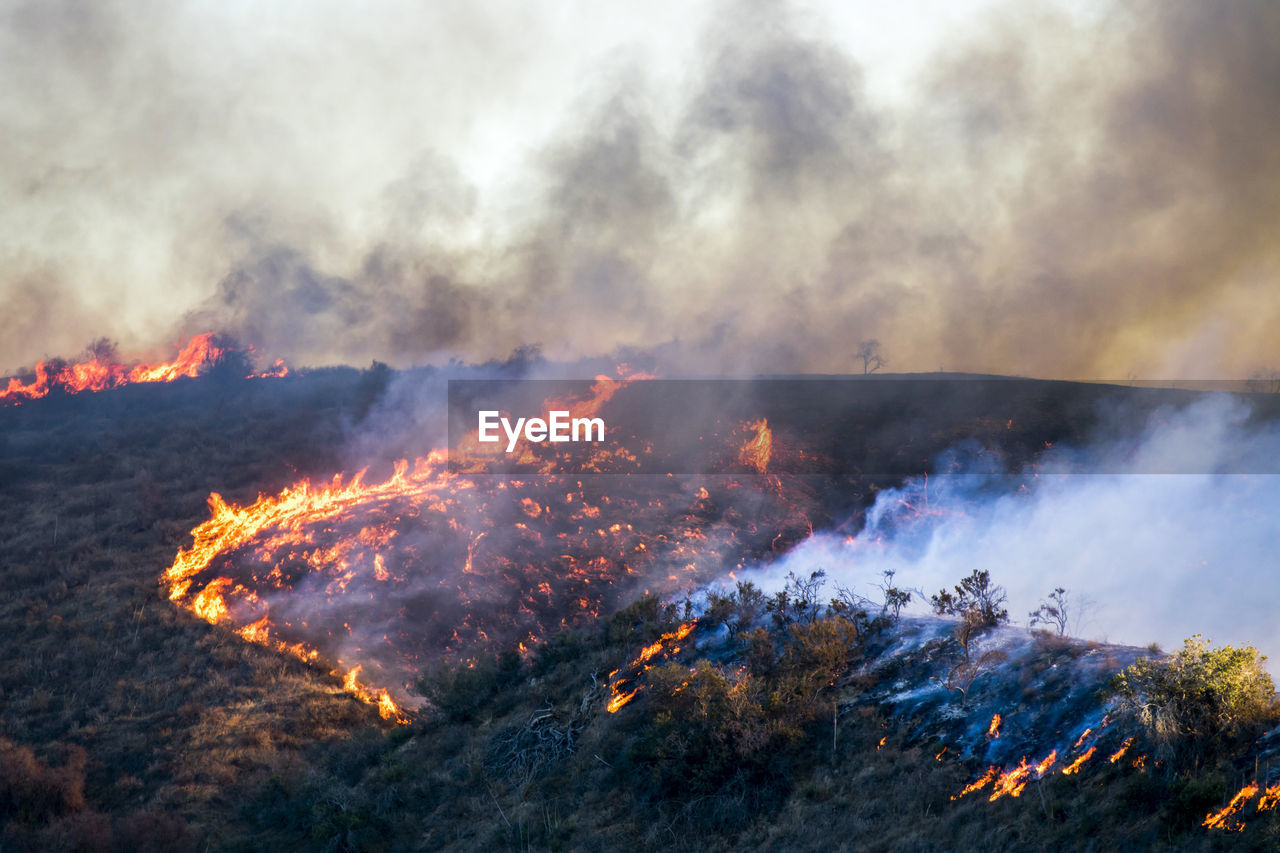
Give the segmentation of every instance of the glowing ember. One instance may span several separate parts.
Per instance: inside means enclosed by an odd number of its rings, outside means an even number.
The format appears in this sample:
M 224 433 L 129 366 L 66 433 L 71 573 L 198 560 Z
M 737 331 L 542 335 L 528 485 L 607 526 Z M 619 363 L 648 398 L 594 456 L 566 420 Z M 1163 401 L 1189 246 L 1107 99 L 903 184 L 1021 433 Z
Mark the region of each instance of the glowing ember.
M 1259 785 L 1252 781 L 1235 794 L 1228 804 L 1221 809 L 1206 816 L 1202 825 L 1211 829 L 1219 829 L 1227 831 L 1243 831 L 1244 823 L 1236 818 L 1235 816 L 1253 796 L 1258 793 Z

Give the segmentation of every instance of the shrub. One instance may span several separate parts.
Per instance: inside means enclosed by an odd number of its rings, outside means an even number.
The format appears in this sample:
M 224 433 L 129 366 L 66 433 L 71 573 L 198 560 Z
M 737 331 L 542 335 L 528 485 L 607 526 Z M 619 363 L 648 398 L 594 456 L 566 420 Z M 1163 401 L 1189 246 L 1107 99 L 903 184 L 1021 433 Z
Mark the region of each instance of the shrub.
M 520 657 L 515 651 L 507 651 L 495 656 L 480 655 L 471 667 L 453 666 L 446 663 L 423 675 L 418 681 L 418 689 L 448 720 L 463 722 L 473 719 L 479 710 L 501 695 L 509 702 L 513 700 L 507 688 L 513 686 L 523 675 Z
M 1220 736 L 1233 737 L 1253 730 L 1273 716 L 1274 686 L 1271 677 L 1263 668 L 1265 658 L 1252 646 L 1210 648 L 1199 634 L 1185 640 L 1184 648 L 1166 661 L 1141 658 L 1112 678 L 1109 689 L 1122 710 L 1137 717 L 1157 744 L 1177 752 L 1180 745 L 1190 741 L 1203 741 Z

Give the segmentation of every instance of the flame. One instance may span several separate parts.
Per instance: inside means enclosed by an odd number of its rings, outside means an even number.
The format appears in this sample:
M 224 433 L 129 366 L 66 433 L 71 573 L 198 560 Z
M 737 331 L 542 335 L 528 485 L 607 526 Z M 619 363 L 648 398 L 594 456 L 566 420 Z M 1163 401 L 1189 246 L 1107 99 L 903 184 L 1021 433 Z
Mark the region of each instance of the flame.
M 1258 812 L 1267 811 L 1275 807 L 1280 800 L 1280 783 L 1276 783 L 1266 788 L 1259 800 L 1257 807 Z
M 1001 714 L 995 713 L 992 718 L 987 732 L 987 736 L 992 739 L 999 738 L 999 730 L 1002 720 Z
M 1004 796 L 1019 797 L 1022 791 L 1030 780 L 1031 774 L 1034 768 L 1028 764 L 1025 756 L 1017 767 L 1000 774 L 995 780 L 992 793 L 988 800 L 993 802 Z
M 1259 786 L 1256 781 L 1246 785 L 1234 795 L 1228 804 L 1221 809 L 1206 816 L 1202 825 L 1211 829 L 1221 829 L 1227 831 L 1243 831 L 1245 824 L 1234 817 L 1254 795 L 1258 793 Z
M 1086 728 L 1081 734 L 1073 746 L 1072 751 L 1079 750 L 1088 735 L 1092 732 L 1092 728 Z
M 991 803 L 1005 796 L 1019 797 L 1027 784 L 1034 779 L 1043 778 L 1056 761 L 1057 751 L 1053 750 L 1037 764 L 1031 765 L 1024 755 L 1017 766 L 1001 772 L 998 766 L 993 765 L 980 777 L 972 782 L 950 799 L 954 801 L 992 784 L 992 792 L 988 799 Z
M 1134 737 L 1131 736 L 1125 740 L 1120 749 L 1109 757 L 1109 763 L 1113 764 L 1123 757 L 1133 743 Z
M 262 372 L 255 374 L 251 374 L 250 378 L 283 378 L 290 375 L 290 370 L 282 359 L 277 359 L 273 366 Z
M 679 652 L 680 647 L 667 645 L 682 640 L 691 633 L 696 623 L 691 622 L 681 624 L 675 631 L 663 633 L 657 641 L 643 648 L 637 656 L 627 667 L 634 674 L 648 668 L 648 662 L 665 649 L 668 658 Z M 610 675 L 610 698 L 606 708 L 609 713 L 615 713 L 633 699 L 641 689 L 638 685 L 627 692 L 624 687 L 630 683 L 630 677 L 614 678 L 621 670 L 614 670 Z
M 1056 749 L 1049 754 L 1035 767 L 1037 775 L 1042 777 L 1055 762 L 1057 755 Z
M 762 474 L 766 471 L 772 451 L 772 432 L 768 426 L 767 419 L 762 418 L 749 423 L 744 427 L 748 431 L 754 431 L 754 436 L 749 439 L 741 448 L 738 455 L 738 461 L 745 466 L 752 468 L 758 473 Z
M 979 790 L 996 779 L 999 771 L 997 766 L 992 765 L 982 776 L 965 787 L 961 792 L 951 797 L 952 802 L 957 800 L 975 791 Z
M 170 587 L 170 600 L 182 598 L 188 588 L 182 583 L 202 572 L 217 555 L 247 544 L 268 527 L 296 531 L 304 521 L 315 521 L 330 518 L 355 505 L 393 496 L 421 496 L 446 483 L 450 476 L 443 468 L 443 453 L 434 452 L 425 459 L 419 459 L 412 472 L 404 459 L 397 463 L 390 479 L 376 486 L 367 486 L 363 484 L 364 469 L 344 485 L 339 473 L 328 486 L 313 487 L 307 479 L 275 496 L 259 496 L 256 502 L 244 508 L 227 504 L 219 493 L 211 494 L 209 500 L 212 517 L 192 530 L 193 545 L 181 550 L 163 577 Z M 204 597 L 211 584 L 199 595 Z
M 614 685 L 612 689 L 614 692 L 606 706 L 609 713 L 615 713 L 633 699 L 640 689 L 638 687 L 628 692 L 617 692 L 618 685 Z
M 1077 758 L 1069 765 L 1062 770 L 1063 775 L 1071 775 L 1079 771 L 1080 767 L 1092 757 L 1096 750 L 1096 746 L 1091 746 L 1088 750 Z
M 15 404 L 44 397 L 56 388 L 68 394 L 113 389 L 127 384 L 165 382 L 185 377 L 196 378 L 202 370 L 227 354 L 227 349 L 218 344 L 213 333 L 202 333 L 191 338 L 172 361 L 151 365 L 143 363 L 130 366 L 102 362 L 96 357 L 84 362 L 67 364 L 38 361 L 35 367 L 35 378 L 28 384 L 15 377 L 10 378 L 6 387 L 0 389 L 0 404 Z M 274 378 L 288 375 L 288 367 L 279 359 L 272 368 L 260 374 L 251 374 L 249 378 Z
M 885 735 L 880 740 L 877 746 L 877 752 L 884 747 L 887 741 L 888 737 L 889 736 Z
M 741 482 L 707 484 L 667 478 L 629 481 L 626 495 L 610 497 L 602 484 L 555 473 L 557 448 L 534 448 L 537 477 L 480 479 L 461 473 L 469 462 L 466 449 L 454 450 L 452 471 L 444 451 L 397 462 L 388 480 L 366 483 L 366 471 L 315 481 L 308 479 L 240 506 L 211 493 L 209 517 L 195 528 L 160 580 L 172 601 L 214 624 L 226 624 L 243 639 L 334 668 L 349 692 L 384 709 L 413 700 L 400 690 L 442 652 L 460 663 L 496 629 L 512 646 L 573 626 L 580 615 L 597 616 L 601 607 L 620 602 L 653 565 L 666 570 L 646 577 L 668 595 L 774 549 L 774 540 L 812 529 L 802 509 L 806 494 L 772 482 L 749 523 L 707 525 L 708 512 L 731 506 Z M 639 651 L 623 673 L 610 675 L 608 710 L 615 713 L 641 691 L 636 677 L 653 662 L 674 657 L 695 626 L 686 622 Z M 623 380 L 597 379 L 589 399 L 547 405 L 586 417 L 634 377 Z M 343 625 L 339 632 L 306 623 L 309 599 L 324 596 L 326 613 L 350 615 L 324 620 Z M 353 670 L 332 655 L 358 655 L 365 669 Z M 385 631 L 381 639 L 360 633 L 377 618 Z M 409 614 L 402 596 L 413 589 L 415 608 L 434 608 Z M 393 691 L 383 702 L 381 688 Z

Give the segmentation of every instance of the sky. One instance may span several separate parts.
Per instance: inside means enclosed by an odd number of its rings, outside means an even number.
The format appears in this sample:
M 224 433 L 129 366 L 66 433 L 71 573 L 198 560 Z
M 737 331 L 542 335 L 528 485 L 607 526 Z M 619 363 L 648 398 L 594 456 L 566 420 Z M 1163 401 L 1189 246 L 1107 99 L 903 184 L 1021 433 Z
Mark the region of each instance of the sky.
M 1058 378 L 1240 378 L 1279 369 L 1280 252 L 1280 4 L 1257 2 L 818 2 L 448 2 L 298 3 L 0 0 L 0 371 L 17 371 L 46 356 L 72 356 L 102 336 L 141 358 L 167 355 L 187 334 L 218 330 L 295 364 L 409 364 L 500 357 L 527 343 L 563 360 L 666 345 L 701 372 L 851 371 L 858 341 L 878 339 L 892 371 L 964 370 Z

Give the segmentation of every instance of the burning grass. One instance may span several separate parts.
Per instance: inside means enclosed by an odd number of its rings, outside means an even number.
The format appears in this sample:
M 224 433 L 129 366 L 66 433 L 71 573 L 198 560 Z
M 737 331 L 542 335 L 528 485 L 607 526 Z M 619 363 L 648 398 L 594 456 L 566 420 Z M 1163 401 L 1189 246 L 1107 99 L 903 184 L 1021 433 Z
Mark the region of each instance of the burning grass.
M 270 369 L 254 373 L 249 365 L 248 357 L 212 333 L 202 333 L 191 338 L 173 360 L 153 365 L 145 363 L 130 365 L 114 362 L 114 348 L 102 341 L 84 355 L 84 361 L 70 362 L 59 359 L 38 362 L 34 369 L 34 378 L 25 383 L 18 377 L 10 377 L 6 387 L 0 389 L 0 405 L 14 405 L 44 397 L 55 391 L 64 394 L 109 390 L 131 384 L 170 382 L 180 378 L 193 378 L 215 369 L 249 367 L 248 378 L 280 378 L 289 375 L 288 367 L 279 359 Z

